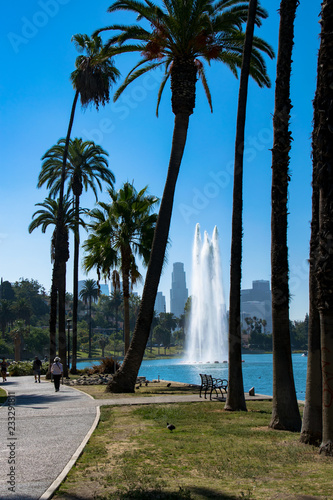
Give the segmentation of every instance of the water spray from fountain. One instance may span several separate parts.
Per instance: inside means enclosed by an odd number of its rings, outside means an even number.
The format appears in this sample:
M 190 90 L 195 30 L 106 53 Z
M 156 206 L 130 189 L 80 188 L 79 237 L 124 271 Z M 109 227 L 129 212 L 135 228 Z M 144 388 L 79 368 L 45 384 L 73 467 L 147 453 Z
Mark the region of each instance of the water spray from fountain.
M 227 360 L 228 352 L 228 332 L 226 310 L 223 289 L 221 261 L 217 227 L 215 226 L 211 240 L 205 230 L 203 242 L 201 241 L 200 226 L 196 224 L 192 258 L 192 295 L 191 310 L 187 332 L 186 362 L 222 362 Z

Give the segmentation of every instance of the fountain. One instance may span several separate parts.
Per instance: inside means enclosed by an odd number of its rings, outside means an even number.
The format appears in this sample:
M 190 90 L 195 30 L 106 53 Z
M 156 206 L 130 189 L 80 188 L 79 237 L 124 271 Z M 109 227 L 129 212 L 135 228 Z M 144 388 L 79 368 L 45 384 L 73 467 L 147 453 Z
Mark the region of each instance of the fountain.
M 192 260 L 192 298 L 191 311 L 187 331 L 186 362 L 226 362 L 228 355 L 228 332 L 226 310 L 223 290 L 221 262 L 217 227 L 215 226 L 211 240 L 205 230 L 203 242 L 201 240 L 200 227 L 197 223 L 195 231 Z

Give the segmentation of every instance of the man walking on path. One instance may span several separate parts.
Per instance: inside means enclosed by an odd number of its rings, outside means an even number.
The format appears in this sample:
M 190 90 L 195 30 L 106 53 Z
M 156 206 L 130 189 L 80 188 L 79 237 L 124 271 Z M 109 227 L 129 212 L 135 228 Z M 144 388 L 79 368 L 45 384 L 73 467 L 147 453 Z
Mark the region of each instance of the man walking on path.
M 41 360 L 39 360 L 38 356 L 35 356 L 35 359 L 33 363 L 33 372 L 35 379 L 35 383 L 37 383 L 37 380 L 40 384 L 40 379 L 42 363 Z

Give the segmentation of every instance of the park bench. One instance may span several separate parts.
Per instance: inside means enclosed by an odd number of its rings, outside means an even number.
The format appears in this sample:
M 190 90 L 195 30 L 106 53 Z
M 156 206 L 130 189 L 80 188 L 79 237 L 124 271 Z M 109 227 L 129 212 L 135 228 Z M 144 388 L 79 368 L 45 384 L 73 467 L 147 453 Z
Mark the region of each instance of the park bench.
M 226 379 L 218 379 L 214 378 L 210 375 L 204 374 L 200 374 L 201 379 L 200 394 L 200 398 L 203 391 L 206 399 L 207 392 L 209 392 L 210 396 L 210 401 L 212 398 L 212 393 L 215 389 L 215 391 L 218 398 L 218 390 L 220 391 L 222 398 L 223 396 L 223 391 L 227 394 L 228 382 Z

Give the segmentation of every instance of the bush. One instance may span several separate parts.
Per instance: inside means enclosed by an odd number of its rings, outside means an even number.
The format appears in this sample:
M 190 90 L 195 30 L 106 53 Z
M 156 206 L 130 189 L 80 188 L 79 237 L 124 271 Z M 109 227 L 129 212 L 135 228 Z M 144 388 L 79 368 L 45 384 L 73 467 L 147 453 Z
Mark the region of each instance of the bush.
M 95 365 L 91 368 L 89 369 L 88 373 L 93 374 L 99 373 L 102 374 L 112 374 L 120 368 L 120 366 L 118 362 L 116 362 L 116 370 L 114 367 L 115 360 L 111 357 L 104 357 L 106 358 L 102 358 L 101 362 L 99 365 Z
M 33 362 L 31 361 L 23 361 L 17 362 L 13 361 L 8 367 L 8 371 L 11 377 L 12 376 L 22 376 L 33 375 L 33 368 L 32 370 Z M 48 369 L 49 363 L 44 363 L 42 364 L 41 371 L 41 375 L 45 375 Z

